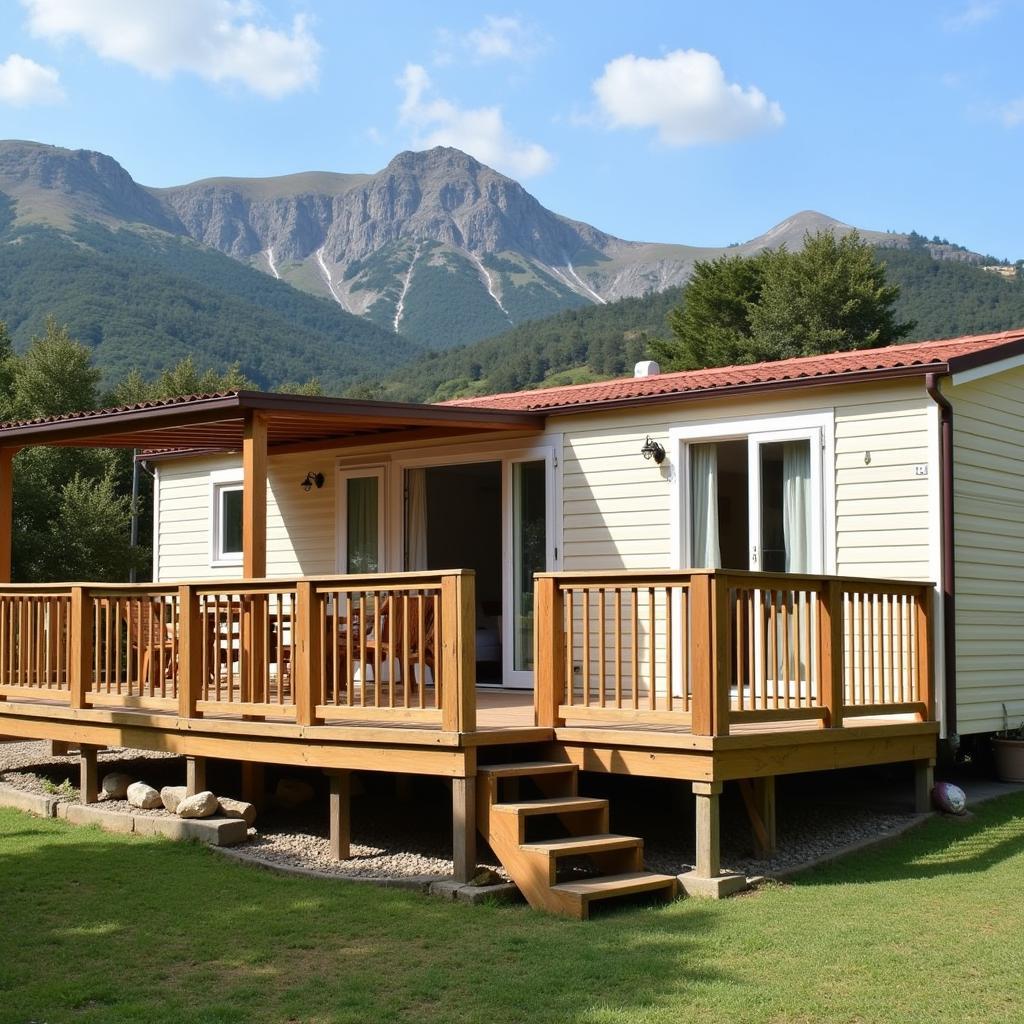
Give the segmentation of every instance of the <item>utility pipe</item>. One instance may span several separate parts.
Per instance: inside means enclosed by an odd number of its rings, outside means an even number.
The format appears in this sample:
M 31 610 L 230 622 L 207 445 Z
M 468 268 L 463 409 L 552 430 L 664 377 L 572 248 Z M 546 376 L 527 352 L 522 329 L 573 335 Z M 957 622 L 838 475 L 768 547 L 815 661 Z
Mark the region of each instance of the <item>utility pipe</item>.
M 944 690 L 944 705 L 947 739 L 954 747 L 957 742 L 955 592 L 953 452 L 953 407 L 939 388 L 939 374 L 932 372 L 925 376 L 925 390 L 940 410 L 939 458 L 941 477 L 941 538 L 942 550 L 941 583 L 943 606 L 943 642 L 945 679 Z

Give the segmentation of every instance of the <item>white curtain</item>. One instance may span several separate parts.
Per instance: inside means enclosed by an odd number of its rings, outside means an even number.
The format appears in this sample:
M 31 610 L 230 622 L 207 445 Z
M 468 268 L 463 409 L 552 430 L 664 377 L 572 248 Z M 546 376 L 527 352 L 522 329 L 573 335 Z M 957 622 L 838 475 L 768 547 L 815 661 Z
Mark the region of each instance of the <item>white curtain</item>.
M 428 569 L 427 531 L 426 471 L 422 469 L 413 469 L 406 472 L 407 502 L 407 571 L 422 571 Z
M 810 539 L 809 535 L 811 514 L 810 499 L 810 443 L 807 439 L 783 443 L 783 527 L 786 553 L 785 568 L 787 572 L 805 573 L 810 571 Z
M 691 489 L 691 559 L 693 568 L 721 568 L 719 536 L 717 446 L 713 444 L 690 445 Z

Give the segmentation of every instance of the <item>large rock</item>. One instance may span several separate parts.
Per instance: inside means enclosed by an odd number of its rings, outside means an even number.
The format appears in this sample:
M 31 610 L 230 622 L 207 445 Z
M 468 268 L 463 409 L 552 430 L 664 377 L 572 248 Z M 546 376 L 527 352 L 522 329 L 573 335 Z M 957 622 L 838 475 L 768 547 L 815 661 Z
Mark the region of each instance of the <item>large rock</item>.
M 314 789 L 309 783 L 303 780 L 285 777 L 279 780 L 275 792 L 278 802 L 285 807 L 294 807 L 311 801 L 314 796 Z
M 229 818 L 245 820 L 247 827 L 251 827 L 255 822 L 257 813 L 255 806 L 251 803 L 222 796 L 218 800 L 220 814 Z
M 100 799 L 119 800 L 127 798 L 128 789 L 135 780 L 129 775 L 118 772 L 113 772 L 105 775 L 102 780 Z
M 129 804 L 135 807 L 143 809 L 154 809 L 162 806 L 161 794 L 154 788 L 141 781 L 131 784 L 127 789 L 126 794 Z
M 206 818 L 215 814 L 218 809 L 218 799 L 211 791 L 203 791 L 192 796 L 186 796 L 178 805 L 176 814 L 182 818 Z
M 176 813 L 179 805 L 187 795 L 187 786 L 164 786 L 160 792 L 160 797 L 165 809 L 172 813 Z

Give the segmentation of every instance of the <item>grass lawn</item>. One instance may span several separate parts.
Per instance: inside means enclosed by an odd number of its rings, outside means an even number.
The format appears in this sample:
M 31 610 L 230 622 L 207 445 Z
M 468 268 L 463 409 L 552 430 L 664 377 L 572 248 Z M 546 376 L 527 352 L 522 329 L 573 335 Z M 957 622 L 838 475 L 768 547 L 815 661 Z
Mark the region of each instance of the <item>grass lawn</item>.
M 616 912 L 582 923 L 555 919 L 521 908 L 456 906 L 426 897 L 345 882 L 329 883 L 279 877 L 222 860 L 206 849 L 152 838 L 113 835 L 0 809 L 0 1022 L 367 1022 L 632 1022 L 909 1022 L 1024 1021 L 1024 793 L 982 805 L 970 823 L 935 819 L 888 846 L 805 876 L 799 882 L 713 905 L 685 899 L 667 907 Z

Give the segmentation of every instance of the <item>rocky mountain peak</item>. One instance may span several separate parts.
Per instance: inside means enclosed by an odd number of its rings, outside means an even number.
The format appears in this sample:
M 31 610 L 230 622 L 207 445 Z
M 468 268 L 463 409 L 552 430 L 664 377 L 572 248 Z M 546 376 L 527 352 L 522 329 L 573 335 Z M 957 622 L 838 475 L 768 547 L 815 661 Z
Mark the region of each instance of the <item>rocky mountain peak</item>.
M 42 220 L 61 225 L 73 209 L 75 214 L 105 221 L 125 221 L 145 224 L 172 231 L 180 228 L 162 204 L 136 183 L 124 168 L 110 156 L 90 150 L 73 150 L 32 142 L 14 140 L 0 143 L 0 188 L 14 198 L 19 207 L 18 216 L 25 215 L 20 206 L 24 203 L 31 203 L 31 213 Z

